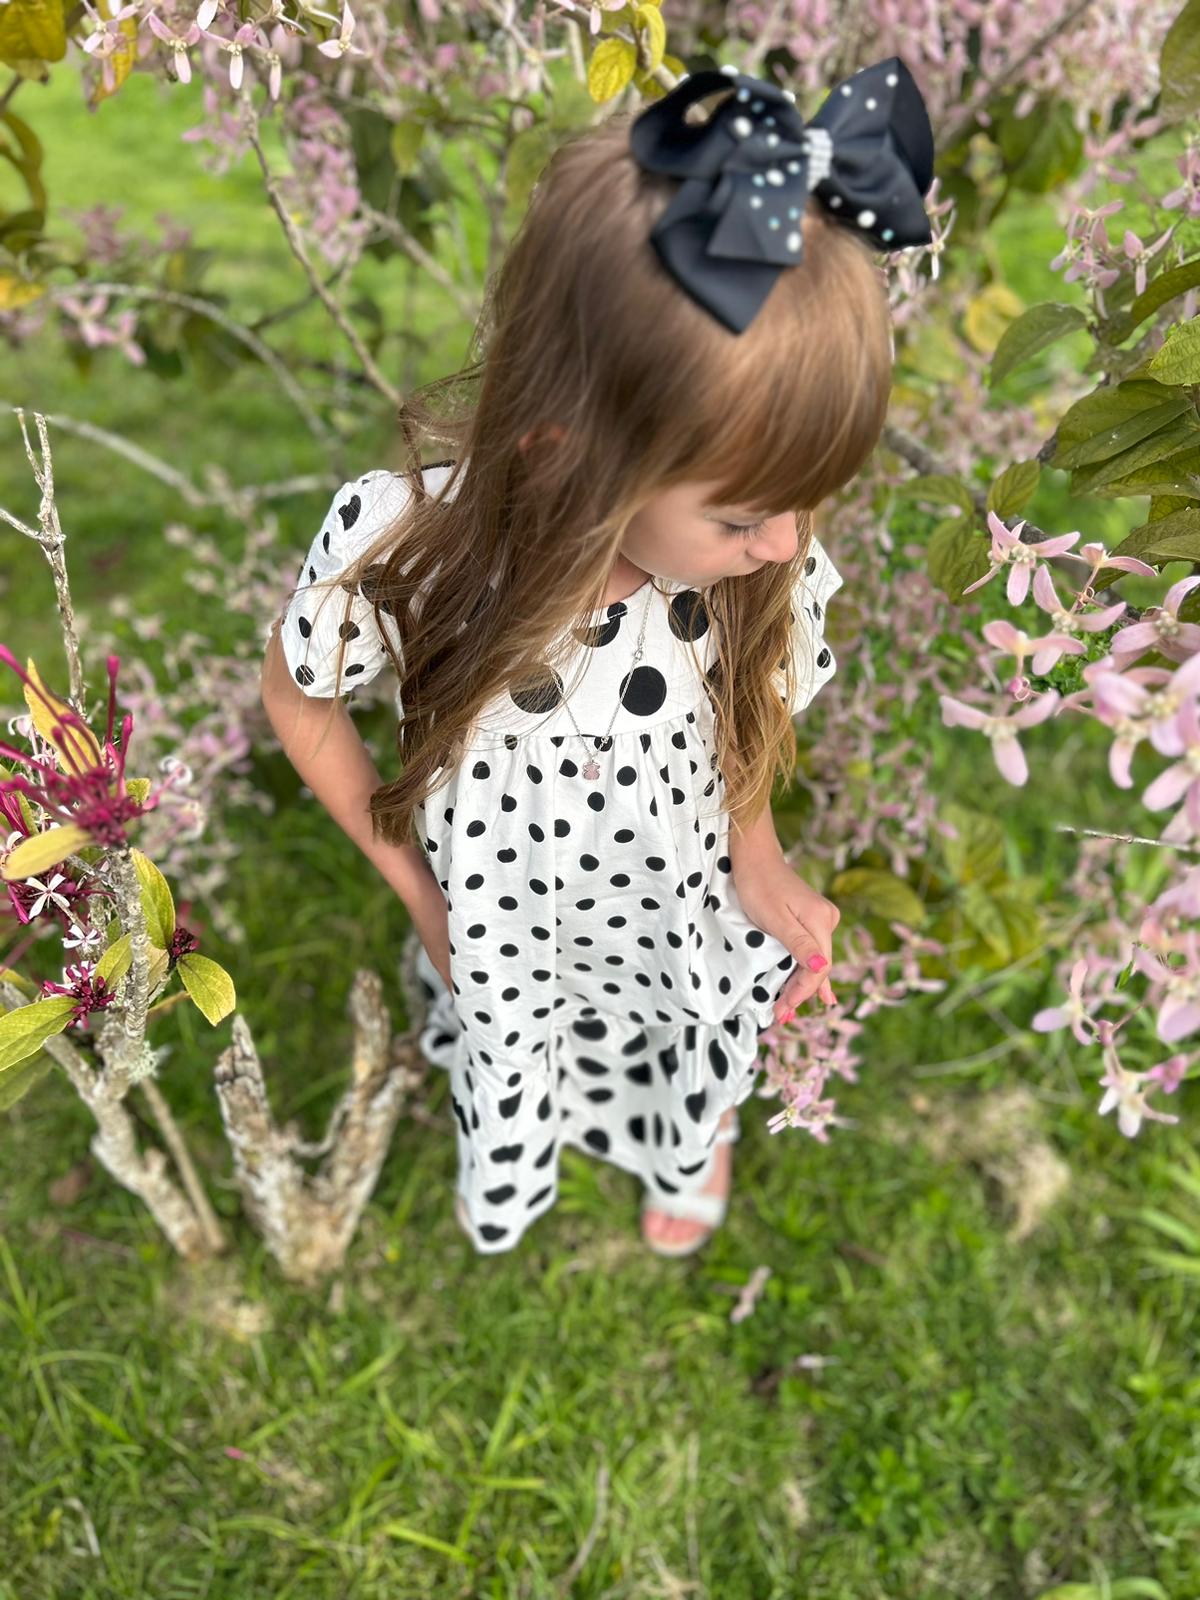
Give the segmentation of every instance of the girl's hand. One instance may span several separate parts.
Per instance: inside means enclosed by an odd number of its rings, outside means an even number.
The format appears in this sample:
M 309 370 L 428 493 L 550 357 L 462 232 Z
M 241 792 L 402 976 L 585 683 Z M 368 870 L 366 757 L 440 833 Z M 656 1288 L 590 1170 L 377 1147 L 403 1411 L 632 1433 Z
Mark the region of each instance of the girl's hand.
M 775 1003 L 776 1022 L 790 1020 L 790 1012 L 818 993 L 826 1004 L 837 1003 L 828 977 L 832 955 L 832 934 L 841 918 L 838 908 L 804 881 L 782 858 L 756 861 L 735 878 L 738 897 L 747 916 L 757 926 L 791 949 L 798 967 L 788 978 Z M 823 957 L 825 965 L 815 972 L 808 963 L 811 956 Z

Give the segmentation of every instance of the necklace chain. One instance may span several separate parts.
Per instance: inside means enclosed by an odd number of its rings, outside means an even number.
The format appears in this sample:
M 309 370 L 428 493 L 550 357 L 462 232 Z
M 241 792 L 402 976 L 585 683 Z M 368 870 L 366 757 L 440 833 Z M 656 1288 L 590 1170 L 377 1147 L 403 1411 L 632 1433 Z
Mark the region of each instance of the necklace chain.
M 586 780 L 595 781 L 600 777 L 600 767 L 595 749 L 588 746 L 587 736 L 583 735 L 572 712 L 569 697 L 562 704 L 588 754 L 588 758 L 581 770 Z M 647 597 L 643 607 L 641 624 L 630 670 L 634 668 L 642 656 L 651 600 L 655 591 L 652 577 L 647 582 Z M 621 706 L 620 692 L 607 729 L 598 742 L 603 745 L 608 739 Z M 534 734 L 557 713 L 558 707 L 533 730 Z M 530 737 L 527 733 L 519 737 Z

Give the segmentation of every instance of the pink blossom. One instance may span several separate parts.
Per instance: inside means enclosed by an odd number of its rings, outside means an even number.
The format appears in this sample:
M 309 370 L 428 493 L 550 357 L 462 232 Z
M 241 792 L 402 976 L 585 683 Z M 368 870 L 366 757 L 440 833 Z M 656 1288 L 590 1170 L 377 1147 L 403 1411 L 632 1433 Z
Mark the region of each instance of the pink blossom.
M 187 85 L 191 80 L 191 64 L 187 53 L 188 47 L 199 41 L 202 29 L 194 19 L 182 34 L 174 32 L 161 19 L 156 11 L 150 10 L 146 19 L 152 32 L 173 50 L 173 65 L 177 80 Z
M 1124 236 L 1124 249 L 1130 260 L 1136 262 L 1135 279 L 1135 288 L 1138 295 L 1144 292 L 1146 285 L 1146 268 L 1149 261 L 1166 243 L 1174 232 L 1175 225 L 1173 222 L 1151 246 L 1144 245 L 1138 235 L 1131 230 L 1127 229 Z
M 1191 1060 L 1186 1054 L 1178 1053 L 1148 1070 L 1145 1075 L 1147 1081 L 1156 1082 L 1165 1094 L 1174 1093 L 1186 1076 Z
M 1200 652 L 1200 625 L 1181 621 L 1178 616 L 1178 608 L 1185 596 L 1200 583 L 1200 575 L 1182 577 L 1171 585 L 1159 606 L 1147 608 L 1138 622 L 1128 625 L 1117 634 L 1110 647 L 1119 668 L 1148 650 L 1156 649 L 1174 661 L 1184 662 Z
M 1032 1019 L 1030 1025 L 1035 1031 L 1052 1031 L 1068 1025 L 1077 1041 L 1086 1045 L 1092 1043 L 1095 1037 L 1095 1030 L 1091 1020 L 1091 1013 L 1104 1003 L 1103 996 L 1094 993 L 1089 1004 L 1084 998 L 1083 987 L 1089 971 L 1089 962 L 1081 957 L 1072 967 L 1067 1001 L 1061 1005 L 1039 1010 Z
M 1061 699 L 1056 691 L 1051 690 L 1017 710 L 1006 714 L 988 713 L 945 694 L 939 696 L 943 712 L 943 723 L 947 726 L 963 726 L 982 731 L 991 741 L 994 761 L 1002 776 L 1013 785 L 1023 786 L 1028 779 L 1028 766 L 1016 733 L 1042 722 L 1054 713 Z
M 1039 560 L 1068 551 L 1080 536 L 1078 531 L 1055 537 L 1035 545 L 1024 543 L 1020 538 L 1020 531 L 1025 525 L 1025 519 L 1021 519 L 1012 530 L 1008 529 L 993 510 L 987 513 L 987 524 L 992 536 L 990 556 L 992 565 L 987 573 L 962 591 L 965 596 L 989 581 L 1006 566 L 1010 568 L 1006 594 L 1009 603 L 1015 605 L 1024 601 L 1028 592 L 1031 572 Z
M 1144 1118 L 1174 1124 L 1180 1120 L 1178 1116 L 1157 1111 L 1146 1103 L 1142 1086 L 1146 1075 L 1131 1072 L 1123 1068 L 1113 1053 L 1107 1060 L 1105 1072 L 1100 1081 L 1105 1091 L 1097 1109 L 1102 1116 L 1116 1107 L 1120 1132 L 1130 1139 L 1136 1135 Z

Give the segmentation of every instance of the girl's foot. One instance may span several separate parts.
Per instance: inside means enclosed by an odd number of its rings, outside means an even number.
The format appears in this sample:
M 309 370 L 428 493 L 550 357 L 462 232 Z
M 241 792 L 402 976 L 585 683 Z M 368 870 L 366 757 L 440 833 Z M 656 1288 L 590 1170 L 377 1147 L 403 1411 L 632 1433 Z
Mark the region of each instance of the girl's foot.
M 701 1222 L 670 1216 L 647 1205 L 642 1212 L 641 1231 L 646 1242 L 655 1244 L 684 1245 L 713 1231 Z M 720 1142 L 716 1143 L 712 1174 L 702 1193 L 725 1197 L 729 1195 L 732 1163 L 732 1141 Z M 736 1115 L 736 1108 L 730 1108 L 720 1119 L 719 1127 L 727 1130 Z

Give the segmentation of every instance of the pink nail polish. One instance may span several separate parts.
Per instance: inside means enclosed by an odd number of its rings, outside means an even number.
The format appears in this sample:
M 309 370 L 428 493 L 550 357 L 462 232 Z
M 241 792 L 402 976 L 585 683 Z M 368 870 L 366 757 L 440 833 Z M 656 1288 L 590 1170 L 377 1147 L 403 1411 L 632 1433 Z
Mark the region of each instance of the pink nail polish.
M 793 1018 L 795 1014 L 795 1008 L 788 1006 L 782 1014 L 780 1020 L 784 1024 L 789 1023 Z
M 827 959 L 822 955 L 818 953 L 813 953 L 807 960 L 808 967 L 813 971 L 822 971 L 828 964 Z

